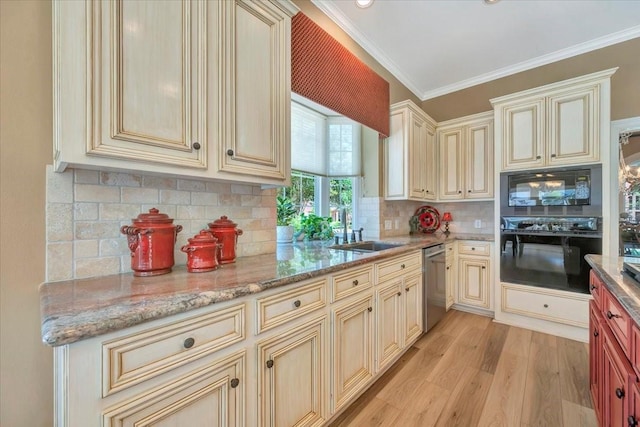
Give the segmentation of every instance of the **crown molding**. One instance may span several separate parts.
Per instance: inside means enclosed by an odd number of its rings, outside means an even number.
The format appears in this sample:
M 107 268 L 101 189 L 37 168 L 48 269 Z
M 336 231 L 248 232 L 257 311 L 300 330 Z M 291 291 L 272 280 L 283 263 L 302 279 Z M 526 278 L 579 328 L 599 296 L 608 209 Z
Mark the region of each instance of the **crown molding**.
M 331 3 L 317 0 L 310 1 L 324 13 L 375 59 L 422 101 L 430 99 L 521 72 L 545 65 L 635 38 L 640 37 L 640 25 L 636 26 L 544 55 L 487 73 L 427 91 L 421 90 L 418 85 L 399 69 L 397 65 L 376 47 L 373 43 L 354 27 L 353 23 L 337 8 Z
M 314 5 L 324 13 L 377 61 L 412 92 L 416 97 L 420 98 L 421 91 L 416 84 L 397 67 L 396 64 L 385 55 L 359 31 L 353 26 L 352 22 L 341 13 L 339 9 L 335 7 L 330 3 L 324 2 L 320 0 L 310 0 Z

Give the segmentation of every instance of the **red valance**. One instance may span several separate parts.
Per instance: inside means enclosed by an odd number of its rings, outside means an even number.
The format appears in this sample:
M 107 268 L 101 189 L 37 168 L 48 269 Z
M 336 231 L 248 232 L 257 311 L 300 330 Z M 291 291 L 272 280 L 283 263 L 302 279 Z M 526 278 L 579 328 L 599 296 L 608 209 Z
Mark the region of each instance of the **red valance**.
M 314 101 L 375 130 L 385 136 L 389 136 L 389 83 L 377 74 L 303 13 L 298 13 L 292 19 L 292 91 Z

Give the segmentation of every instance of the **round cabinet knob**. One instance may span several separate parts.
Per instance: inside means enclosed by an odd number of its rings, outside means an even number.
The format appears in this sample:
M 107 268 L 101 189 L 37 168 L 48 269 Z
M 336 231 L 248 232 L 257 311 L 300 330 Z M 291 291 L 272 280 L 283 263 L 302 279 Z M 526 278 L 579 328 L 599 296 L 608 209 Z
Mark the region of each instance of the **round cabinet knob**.
M 235 378 L 231 380 L 230 383 L 231 388 L 235 388 L 238 387 L 239 383 L 240 382 L 238 378 Z
M 368 310 L 370 312 L 372 312 L 373 308 L 372 310 L 372 307 L 368 307 L 367 311 Z
M 590 286 L 590 290 L 594 290 L 598 288 L 594 285 L 592 283 Z
M 227 150 L 227 155 L 232 156 L 234 155 L 234 150 L 230 149 Z
M 446 270 L 449 270 L 450 268 L 450 266 L 448 266 L 447 265 Z
M 460 190 L 458 190 L 458 194 L 461 194 L 463 192 Z
M 359 283 L 360 282 L 356 279 L 357 280 L 353 280 L 353 286 L 357 286 Z
M 548 308 L 548 304 L 544 304 L 544 306 L 543 304 L 544 308 Z
M 405 269 L 405 264 L 402 264 L 401 267 L 401 269 Z
M 620 388 L 616 388 L 615 393 L 615 394 L 618 399 L 622 399 L 625 395 L 624 391 Z
M 410 288 L 406 287 L 408 288 L 405 288 L 405 291 L 408 292 L 410 291 Z
M 299 300 L 295 300 L 293 304 L 295 308 L 299 308 L 301 305 L 301 301 Z
M 634 416 L 632 415 L 631 414 L 628 418 L 628 426 L 630 427 L 634 427 L 638 425 L 638 423 Z
M 594 337 L 598 337 L 599 336 L 599 332 L 596 330 L 594 330 L 593 335 Z
M 183 344 L 184 348 L 188 349 L 192 347 L 195 343 L 195 339 L 190 337 L 186 339 L 185 340 Z
M 266 363 L 267 368 L 272 368 L 274 363 L 273 360 L 267 360 Z
M 487 268 L 484 266 L 481 267 L 483 270 Z
M 399 292 L 398 291 L 397 296 L 401 296 L 401 292 Z
M 477 248 L 473 247 L 471 249 L 472 251 L 476 251 L 474 250 Z
M 554 158 L 556 157 L 556 154 L 551 154 L 551 157 Z
M 541 156 L 537 155 L 539 156 L 536 156 L 536 159 L 541 159 Z
M 192 145 L 195 150 L 199 150 L 201 148 L 201 144 L 197 142 L 194 142 Z
M 468 193 L 471 193 L 473 191 L 469 190 L 468 189 Z

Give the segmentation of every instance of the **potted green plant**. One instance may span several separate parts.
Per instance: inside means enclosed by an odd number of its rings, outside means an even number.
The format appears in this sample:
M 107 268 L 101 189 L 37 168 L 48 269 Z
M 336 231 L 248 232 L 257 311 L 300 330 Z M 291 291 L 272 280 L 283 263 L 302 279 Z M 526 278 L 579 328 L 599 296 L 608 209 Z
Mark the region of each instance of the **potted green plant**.
M 277 220 L 276 237 L 277 243 L 291 243 L 293 239 L 294 228 L 291 224 L 292 219 L 296 216 L 297 210 L 290 198 L 283 196 L 277 196 L 276 201 Z
M 327 240 L 333 238 L 333 229 L 330 217 L 324 217 L 313 214 L 302 214 L 297 218 L 296 225 L 295 236 L 304 234 L 304 240 Z

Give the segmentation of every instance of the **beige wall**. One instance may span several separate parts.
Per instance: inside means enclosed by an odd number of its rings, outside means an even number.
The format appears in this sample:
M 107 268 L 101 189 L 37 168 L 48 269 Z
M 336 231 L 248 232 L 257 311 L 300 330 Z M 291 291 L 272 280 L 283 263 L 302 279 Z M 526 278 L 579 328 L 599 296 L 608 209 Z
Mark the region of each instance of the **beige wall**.
M 0 154 L 0 409 L 0 425 L 4 427 L 35 427 L 52 425 L 53 402 L 52 367 L 52 350 L 40 342 L 40 328 L 38 286 L 44 279 L 45 261 L 45 164 L 51 162 L 52 143 L 51 4 L 47 1 L 0 1 Z
M 632 117 L 640 116 L 640 38 L 631 40 L 516 74 L 422 102 L 421 108 L 437 121 L 443 121 L 476 113 L 492 110 L 489 100 L 493 98 L 563 80 L 619 66 L 618 71 L 612 76 L 611 95 L 612 102 L 611 119 L 616 120 Z

